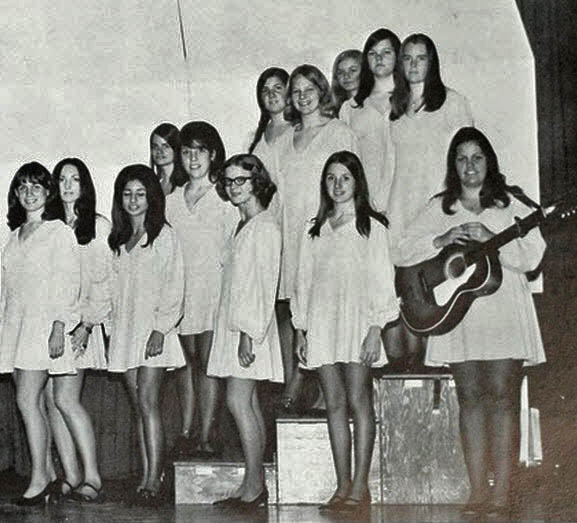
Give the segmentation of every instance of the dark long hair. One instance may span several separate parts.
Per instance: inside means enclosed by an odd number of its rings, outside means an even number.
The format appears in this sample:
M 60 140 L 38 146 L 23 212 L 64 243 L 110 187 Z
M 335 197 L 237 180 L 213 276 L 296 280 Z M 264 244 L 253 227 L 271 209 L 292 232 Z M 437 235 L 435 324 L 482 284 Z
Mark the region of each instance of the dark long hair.
M 260 116 L 256 132 L 252 142 L 248 150 L 249 154 L 252 154 L 256 146 L 261 140 L 270 119 L 270 115 L 264 105 L 262 94 L 262 90 L 266 82 L 269 78 L 276 77 L 286 86 L 289 79 L 289 75 L 287 71 L 278 67 L 271 67 L 262 72 L 258 79 L 256 88 L 257 102 L 260 109 Z
M 215 188 L 222 200 L 229 201 L 229 197 L 226 191 L 224 183 L 225 173 L 226 169 L 231 166 L 238 166 L 251 175 L 252 191 L 254 195 L 265 209 L 269 206 L 271 200 L 277 189 L 276 185 L 272 181 L 268 172 L 262 162 L 256 155 L 248 154 L 237 154 L 226 160 L 222 167 L 217 173 L 215 177 Z
M 182 127 L 180 131 L 180 145 L 177 162 L 179 168 L 173 172 L 174 177 L 171 176 L 171 181 L 174 186 L 181 187 L 187 183 L 189 178 L 181 164 L 181 150 L 182 146 L 191 147 L 196 144 L 207 148 L 211 155 L 215 154 L 211 162 L 209 174 L 216 173 L 221 167 L 226 157 L 225 148 L 221 138 L 216 128 L 209 123 L 204 121 L 191 121 Z
M 433 112 L 441 108 L 446 99 L 447 93 L 447 89 L 441 79 L 439 58 L 435 44 L 429 37 L 421 33 L 417 33 L 411 35 L 404 40 L 401 46 L 400 53 L 395 69 L 395 87 L 391 99 L 391 108 L 390 119 L 394 121 L 406 113 L 409 105 L 410 91 L 410 86 L 405 74 L 403 60 L 403 56 L 407 46 L 410 44 L 422 44 L 426 47 L 428 59 L 428 71 L 425 79 L 423 95 L 424 101 L 424 105 L 423 109 L 428 112 Z
M 369 192 L 365 174 L 362 164 L 357 155 L 349 151 L 340 151 L 332 154 L 327 160 L 323 168 L 320 184 L 320 205 L 312 227 L 309 229 L 309 235 L 314 238 L 319 236 L 322 227 L 334 209 L 334 203 L 328 193 L 326 186 L 326 179 L 329 167 L 333 164 L 340 164 L 346 167 L 354 178 L 355 182 L 354 201 L 356 213 L 356 228 L 360 235 L 369 237 L 371 228 L 371 217 L 386 227 L 389 223 L 385 215 L 374 210 L 369 201 Z
M 141 247 L 151 246 L 162 230 L 163 226 L 167 224 L 165 216 L 165 197 L 159 179 L 151 168 L 142 164 L 133 164 L 122 169 L 115 180 L 112 210 L 112 228 L 108 239 L 108 243 L 112 251 L 119 255 L 121 246 L 127 243 L 133 232 L 133 228 L 127 212 L 123 209 L 123 193 L 128 181 L 139 180 L 145 188 L 148 207 L 144 221 L 144 225 L 147 236 L 147 243 Z
M 468 142 L 475 142 L 481 149 L 486 158 L 487 174 L 480 193 L 480 202 L 482 209 L 497 206 L 507 207 L 511 201 L 507 191 L 507 186 L 505 177 L 500 171 L 497 155 L 487 137 L 480 131 L 473 127 L 463 127 L 456 132 L 450 144 L 447 156 L 447 168 L 445 180 L 445 190 L 434 196 L 442 198 L 442 208 L 444 213 L 450 215 L 455 213 L 453 206 L 461 195 L 462 189 L 456 166 L 457 149 L 461 145 Z
M 181 168 L 178 158 L 180 151 L 180 134 L 178 129 L 175 125 L 165 122 L 158 125 L 151 133 L 149 139 L 149 148 L 150 152 L 149 163 L 151 168 L 156 172 L 156 167 L 153 161 L 152 150 L 152 139 L 155 134 L 165 140 L 171 147 L 174 153 L 174 157 L 173 170 L 170 176 L 170 181 L 172 186 L 175 187 L 174 179 L 180 179 L 181 177 L 176 171 Z
M 26 212 L 20 202 L 17 192 L 18 187 L 23 183 L 27 182 L 41 185 L 49 191 L 44 211 L 41 215 L 42 219 L 48 220 L 52 219 L 50 212 L 51 201 L 54 197 L 54 190 L 50 173 L 43 165 L 38 162 L 34 161 L 22 165 L 16 172 L 10 184 L 8 195 L 8 202 L 7 223 L 10 230 L 15 230 L 26 221 Z
M 333 64 L 331 84 L 331 95 L 334 107 L 337 112 L 339 111 L 342 105 L 347 99 L 347 93 L 340 83 L 337 74 L 340 63 L 346 59 L 355 59 L 360 66 L 362 59 L 362 52 L 356 49 L 348 49 L 338 54 Z
M 331 91 L 328 81 L 322 72 L 315 66 L 308 64 L 303 64 L 294 69 L 290 75 L 287 96 L 287 108 L 285 114 L 286 120 L 294 124 L 301 123 L 301 116 L 299 111 L 294 107 L 292 99 L 292 90 L 295 79 L 300 76 L 304 77 L 314 85 L 319 90 L 319 111 L 322 116 L 332 118 L 336 117 L 336 112 L 331 97 Z
M 77 158 L 65 158 L 59 162 L 55 167 L 52 174 L 52 182 L 54 189 L 54 197 L 51 202 L 51 206 L 50 213 L 52 218 L 60 219 L 66 224 L 66 218 L 64 206 L 62 201 L 59 182 L 61 173 L 64 167 L 68 165 L 75 167 L 79 175 L 80 181 L 80 196 L 74 203 L 74 213 L 77 219 L 74 230 L 78 244 L 85 245 L 94 239 L 96 235 L 95 227 L 96 217 L 96 194 L 94 185 L 89 170 L 83 161 Z
M 380 28 L 369 35 L 365 43 L 362 54 L 360 80 L 358 91 L 354 99 L 358 107 L 363 107 L 365 99 L 371 94 L 374 86 L 374 77 L 369 67 L 368 60 L 368 53 L 376 44 L 384 40 L 388 40 L 395 50 L 396 65 L 399 61 L 399 52 L 401 44 L 397 35 L 389 29 L 384 28 Z

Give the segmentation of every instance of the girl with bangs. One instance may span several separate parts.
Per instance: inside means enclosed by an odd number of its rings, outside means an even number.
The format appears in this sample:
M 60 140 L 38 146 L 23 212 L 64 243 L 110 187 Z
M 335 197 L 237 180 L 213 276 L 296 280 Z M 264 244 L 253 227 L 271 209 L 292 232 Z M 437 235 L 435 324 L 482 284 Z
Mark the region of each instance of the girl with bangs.
M 180 132 L 179 176 L 174 178 L 175 188 L 167 200 L 167 218 L 179 238 L 183 251 L 185 266 L 185 286 L 184 315 L 178 329 L 179 339 L 187 361 L 186 369 L 179 371 L 179 387 L 184 406 L 182 432 L 175 443 L 174 454 L 191 454 L 203 458 L 213 458 L 217 456 L 218 438 L 216 432 L 216 421 L 221 382 L 216 378 L 207 376 L 206 371 L 211 348 L 222 274 L 220 261 L 224 246 L 236 223 L 236 212 L 219 198 L 213 183 L 214 176 L 225 160 L 225 148 L 218 131 L 209 123 L 202 121 L 194 121 L 186 124 Z M 200 434 L 198 438 L 191 433 L 197 406 L 200 412 Z
M 291 302 L 296 333 L 295 350 L 300 363 L 307 368 L 317 370 L 327 407 L 328 428 L 337 479 L 337 487 L 332 497 L 321 509 L 362 516 L 370 507 L 371 497 L 367 484 L 376 432 L 371 373 L 371 366 L 383 366 L 387 361 L 381 338 L 381 328 L 399 315 L 399 310 L 393 287 L 393 268 L 389 256 L 387 218 L 373 209 L 369 202 L 367 183 L 359 157 L 348 151 L 341 151 L 329 156 L 323 169 L 320 184 L 320 203 L 316 216 L 302 236 L 295 296 Z M 351 465 L 351 435 L 349 427 L 349 411 L 354 423 L 354 474 Z
M 71 338 L 65 334 L 78 324 L 77 298 L 80 292 L 81 278 L 80 259 L 74 234 L 61 220 L 50 220 L 49 203 L 56 193 L 48 170 L 36 161 L 24 165 L 17 171 L 11 183 L 8 196 L 8 226 L 12 232 L 2 252 L 2 285 L 0 301 L 0 372 L 13 373 L 16 389 L 17 403 L 24 422 L 32 467 L 30 481 L 23 495 L 14 501 L 19 505 L 37 505 L 46 503 L 54 492 L 55 473 L 51 465 L 49 448 L 50 440 L 50 429 L 44 402 L 44 392 L 48 378 L 76 373 Z
M 282 209 L 283 246 L 279 298 L 283 302 L 277 307 L 279 328 L 289 334 L 281 337 L 285 359 L 285 370 L 286 386 L 282 402 L 283 407 L 287 410 L 294 410 L 303 379 L 302 373 L 298 370 L 292 349 L 294 332 L 290 318 L 290 301 L 294 295 L 299 252 L 299 239 L 307 221 L 315 215 L 319 203 L 318 186 L 320 175 L 327 158 L 333 153 L 343 149 L 358 152 L 357 138 L 349 126 L 336 118 L 328 81 L 319 69 L 306 63 L 293 70 L 289 80 L 287 118 L 294 125 L 282 137 L 279 146 L 279 186 Z
M 369 35 L 363 48 L 358 91 L 353 98 L 346 101 L 340 109 L 339 118 L 351 126 L 359 140 L 361 158 L 369 187 L 370 200 L 377 210 L 386 210 L 389 193 L 393 177 L 394 159 L 393 147 L 390 136 L 390 123 L 389 116 L 391 108 L 390 98 L 394 88 L 394 72 L 400 46 L 400 41 L 396 34 L 386 28 L 380 28 Z
M 72 343 L 77 371 L 75 375 L 56 377 L 48 382 L 47 393 L 47 402 L 53 434 L 65 476 L 55 484 L 55 495 L 61 498 L 69 498 L 79 501 L 91 502 L 103 500 L 102 483 L 98 469 L 95 438 L 91 418 L 80 402 L 85 369 L 105 369 L 107 365 L 102 325 L 109 311 L 110 289 L 110 251 L 105 243 L 111 228 L 108 220 L 96 213 L 96 196 L 93 182 L 87 166 L 79 158 L 66 158 L 59 162 L 54 169 L 52 176 L 54 195 L 51 205 L 51 214 L 71 227 L 76 237 L 81 262 L 81 285 L 78 306 L 79 323 L 71 330 Z M 77 459 L 77 449 L 82 461 L 82 472 Z
M 154 506 L 164 499 L 165 490 L 161 490 L 164 447 L 164 435 L 159 403 L 160 389 L 166 370 L 183 366 L 185 362 L 177 337 L 177 326 L 183 315 L 184 270 L 182 255 L 177 235 L 165 220 L 165 197 L 158 178 L 150 168 L 144 165 L 130 165 L 121 170 L 115 181 L 112 212 L 112 229 L 107 242 L 113 253 L 113 266 L 111 330 L 109 353 L 109 371 L 123 373 L 129 395 L 137 413 L 137 427 L 142 459 L 142 478 L 137 490 L 137 500 L 142 504 Z

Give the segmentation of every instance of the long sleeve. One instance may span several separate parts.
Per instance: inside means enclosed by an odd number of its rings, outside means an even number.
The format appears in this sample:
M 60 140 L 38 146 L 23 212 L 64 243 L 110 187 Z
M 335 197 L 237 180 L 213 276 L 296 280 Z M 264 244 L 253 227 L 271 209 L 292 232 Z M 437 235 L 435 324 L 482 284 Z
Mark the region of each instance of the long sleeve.
M 290 303 L 291 307 L 292 319 L 295 329 L 307 330 L 309 301 L 312 285 L 314 262 L 313 243 L 316 239 L 310 238 L 308 231 L 312 222 L 309 222 L 302 235 L 294 296 Z
M 84 287 L 81 292 L 82 298 L 80 310 L 81 319 L 93 324 L 103 323 L 111 311 L 112 253 L 107 244 L 106 239 L 110 231 L 110 226 L 107 220 L 101 217 L 97 217 L 96 229 L 96 237 L 87 245 L 82 253 L 82 269 L 85 273 L 82 278 Z
M 397 318 L 399 314 L 399 307 L 394 288 L 394 272 L 389 253 L 389 242 L 387 229 L 375 220 L 371 220 L 371 233 L 368 240 L 368 257 L 367 286 L 369 301 L 369 325 L 383 326 L 387 323 Z
M 47 276 L 50 280 L 51 293 L 50 302 L 44 305 L 51 308 L 53 316 L 53 321 L 60 321 L 68 327 L 78 320 L 77 313 L 77 306 L 80 295 L 81 277 L 81 268 L 80 255 L 73 231 L 68 226 L 58 223 L 54 236 L 54 241 L 51 251 L 51 258 L 47 263 L 52 269 L 51 274 Z
M 522 273 L 533 270 L 538 266 L 545 252 L 546 244 L 538 228 L 533 228 L 525 237 L 516 239 L 502 247 L 500 250 L 500 261 L 504 268 L 517 272 Z M 513 199 L 510 205 L 511 225 L 515 217 L 522 218 L 534 211 Z M 501 231 L 492 231 L 496 233 Z
M 153 322 L 152 329 L 166 334 L 176 326 L 182 317 L 183 313 L 184 289 L 184 263 L 181 249 L 175 232 L 166 224 L 152 247 L 157 247 L 161 265 L 161 274 L 160 289 Z
M 245 333 L 258 344 L 262 343 L 274 314 L 274 306 L 280 271 L 281 233 L 271 216 L 270 221 L 261 220 L 253 225 L 253 230 L 247 232 L 246 236 L 238 240 L 233 259 L 231 293 L 228 328 L 233 331 Z

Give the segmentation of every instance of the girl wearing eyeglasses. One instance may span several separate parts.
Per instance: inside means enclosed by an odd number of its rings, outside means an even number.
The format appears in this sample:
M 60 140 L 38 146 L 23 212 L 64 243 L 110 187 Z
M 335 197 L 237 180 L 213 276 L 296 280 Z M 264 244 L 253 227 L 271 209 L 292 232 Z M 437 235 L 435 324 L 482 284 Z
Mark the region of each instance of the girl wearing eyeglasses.
M 36 161 L 21 166 L 12 179 L 8 195 L 8 225 L 12 232 L 2 252 L 2 284 L 0 304 L 0 373 L 13 373 L 18 406 L 24 422 L 31 461 L 30 481 L 23 495 L 14 501 L 19 505 L 38 505 L 46 503 L 55 490 L 50 481 L 55 479 L 54 471 L 48 462 L 49 454 L 50 430 L 45 412 L 43 393 L 49 376 L 62 376 L 76 373 L 71 337 L 66 335 L 79 321 L 77 306 L 81 280 L 80 258 L 74 231 L 60 220 L 50 220 L 47 205 L 55 195 L 49 171 Z
M 283 381 L 282 359 L 274 311 L 275 300 L 280 268 L 281 233 L 274 217 L 267 209 L 276 188 L 261 161 L 254 155 L 236 155 L 227 160 L 216 178 L 216 188 L 222 199 L 238 209 L 240 220 L 227 242 L 223 260 L 224 269 L 213 345 L 208 366 L 208 375 L 227 378 L 227 403 L 238 427 L 246 465 L 243 481 L 230 497 L 215 504 L 247 511 L 267 504 L 268 494 L 264 479 L 263 456 L 266 439 L 265 426 L 257 392 L 258 380 Z
M 211 458 L 217 455 L 218 438 L 215 430 L 220 384 L 219 380 L 205 375 L 212 341 L 222 273 L 220 261 L 224 246 L 236 223 L 236 212 L 220 199 L 210 178 L 222 165 L 225 159 L 225 147 L 218 132 L 209 122 L 195 121 L 186 124 L 180 131 L 180 147 L 178 176 L 174 177 L 175 189 L 167 198 L 167 220 L 174 228 L 181 242 L 185 263 L 185 295 L 184 316 L 179 327 L 179 337 L 187 362 L 186 368 L 179 372 L 179 388 L 184 404 L 182 431 L 175 445 L 174 452 L 178 454 L 192 454 L 202 458 Z M 197 442 L 192 432 L 194 416 L 200 417 L 200 436 Z

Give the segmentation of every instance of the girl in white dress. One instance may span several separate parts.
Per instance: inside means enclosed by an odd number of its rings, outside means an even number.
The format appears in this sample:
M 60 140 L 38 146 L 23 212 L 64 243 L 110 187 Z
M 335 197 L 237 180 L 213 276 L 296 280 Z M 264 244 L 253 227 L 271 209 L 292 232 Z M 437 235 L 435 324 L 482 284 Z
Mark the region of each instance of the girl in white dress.
M 331 86 L 331 92 L 332 100 L 337 114 L 345 101 L 353 98 L 358 92 L 360 80 L 362 53 L 356 49 L 349 49 L 338 54 L 333 64 Z
M 47 204 L 54 193 L 50 173 L 40 163 L 32 162 L 22 166 L 16 173 L 11 183 L 8 196 L 8 225 L 12 232 L 2 254 L 2 286 L 0 302 L 0 371 L 13 373 L 16 386 L 17 401 L 25 426 L 32 466 L 30 482 L 22 497 L 14 501 L 19 505 L 44 504 L 54 490 L 51 482 L 54 478 L 49 462 L 49 449 L 50 431 L 45 411 L 43 392 L 49 376 L 72 374 L 76 372 L 71 340 L 65 333 L 78 324 L 77 300 L 80 290 L 80 259 L 74 234 L 61 220 L 48 221 Z
M 79 158 L 66 158 L 58 163 L 54 169 L 52 177 L 54 196 L 51 203 L 51 215 L 67 224 L 74 230 L 80 254 L 81 268 L 81 287 L 78 305 L 79 323 L 73 328 L 71 333 L 77 371 L 75 375 L 55 376 L 48 383 L 48 407 L 53 434 L 65 475 L 56 486 L 57 494 L 80 501 L 94 501 L 102 499 L 102 483 L 98 468 L 95 438 L 91 419 L 81 402 L 81 395 L 85 369 L 106 369 L 105 347 L 102 326 L 110 307 L 110 260 L 111 254 L 106 242 L 110 231 L 110 224 L 104 217 L 96 213 L 96 193 L 90 173 L 86 165 Z M 77 449 L 82 461 L 81 471 L 77 457 Z
M 224 258 L 223 280 L 213 345 L 208 366 L 209 375 L 227 378 L 227 403 L 238 427 L 246 464 L 244 479 L 231 497 L 216 503 L 246 510 L 267 504 L 268 493 L 264 483 L 263 455 L 266 441 L 265 426 L 257 392 L 257 380 L 283 381 L 281 353 L 274 311 L 274 306 L 280 268 L 281 234 L 273 215 L 266 210 L 276 189 L 261 161 L 253 155 L 236 155 L 227 160 L 217 182 L 217 189 L 223 200 L 227 200 L 240 211 L 240 220 L 235 232 L 230 236 Z
M 143 476 L 137 491 L 139 502 L 154 505 L 160 501 L 161 474 L 163 465 L 164 437 L 159 401 L 159 393 L 166 369 L 181 367 L 185 362 L 177 337 L 177 326 L 183 315 L 184 275 L 183 259 L 177 235 L 165 220 L 165 197 L 158 178 L 150 168 L 144 165 L 130 165 L 121 170 L 115 181 L 112 212 L 112 230 L 107 241 L 113 253 L 112 310 L 109 355 L 109 371 L 122 373 L 138 416 L 138 432 L 143 462 Z
M 318 186 L 322 169 L 328 157 L 333 153 L 340 150 L 348 150 L 358 153 L 358 140 L 348 125 L 335 118 L 336 113 L 332 104 L 329 84 L 322 72 L 312 65 L 305 64 L 298 67 L 292 72 L 289 82 L 288 96 L 287 119 L 293 123 L 293 127 L 281 137 L 279 147 L 280 176 L 279 189 L 281 193 L 283 245 L 279 299 L 285 301 L 278 309 L 281 328 L 290 321 L 290 301 L 294 294 L 301 234 L 307 223 L 315 214 L 319 206 Z M 288 409 L 292 409 L 299 394 L 303 376 L 294 360 L 291 365 L 285 367 L 286 386 L 283 399 L 283 406 Z M 292 345 L 283 347 L 283 351 L 292 349 Z M 292 338 L 294 334 L 292 327 L 290 333 Z M 289 357 L 294 359 L 294 353 Z
M 427 365 L 449 365 L 455 380 L 460 410 L 459 415 L 463 449 L 471 486 L 470 499 L 463 512 L 469 515 L 508 516 L 511 471 L 517 466 L 519 452 L 519 403 L 523 365 L 534 365 L 546 361 L 535 309 L 525 272 L 535 269 L 541 261 L 546 245 L 537 227 L 523 237 L 511 242 L 499 249 L 499 260 L 502 266 L 503 281 L 496 293 L 476 299 L 458 326 L 446 334 L 428 337 L 426 360 Z M 516 222 L 515 218 L 529 214 L 532 210 L 519 202 L 508 192 L 504 177 L 500 172 L 496 153 L 485 135 L 476 129 L 468 127 L 458 131 L 451 142 L 447 158 L 446 190 L 433 199 L 422 214 L 409 227 L 401 244 L 401 265 L 412 265 L 434 256 L 444 247 L 453 243 L 462 245 L 471 241 L 484 242 Z M 493 470 L 495 484 L 489 493 L 488 470 Z
M 207 122 L 195 121 L 186 124 L 180 131 L 181 148 L 179 177 L 175 178 L 175 189 L 167 199 L 167 219 L 179 238 L 185 261 L 185 289 L 184 316 L 178 330 L 179 337 L 187 362 L 187 367 L 178 375 L 180 394 L 191 408 L 184 411 L 182 434 L 176 448 L 191 450 L 193 439 L 191 433 L 194 411 L 194 393 L 197 392 L 200 415 L 200 435 L 198 443 L 193 450 L 197 457 L 209 458 L 216 455 L 217 436 L 215 430 L 220 384 L 219 380 L 205 374 L 211 347 L 222 274 L 220 260 L 225 243 L 236 223 L 236 212 L 219 198 L 212 180 L 225 158 L 224 145 L 217 130 Z
M 360 74 L 360 82 L 357 94 L 342 105 L 338 117 L 351 126 L 359 140 L 362 161 L 368 184 L 371 203 L 378 210 L 386 209 L 394 168 L 394 153 L 390 135 L 390 99 L 394 86 L 394 71 L 401 43 L 395 33 L 387 29 L 381 28 L 369 35 L 363 49 Z
M 391 252 L 394 264 L 400 255 L 398 245 L 406 228 L 425 208 L 429 199 L 443 188 L 446 152 L 451 139 L 458 129 L 473 123 L 469 104 L 466 98 L 443 84 L 440 73 L 439 57 L 434 42 L 424 34 L 412 34 L 404 40 L 400 50 L 395 71 L 395 87 L 391 100 L 391 135 L 395 150 L 395 169 L 387 209 L 391 224 Z M 424 340 L 415 336 L 400 323 L 387 329 L 385 335 L 391 356 L 399 357 L 401 365 L 406 358 L 406 367 L 411 368 L 420 360 L 424 345 Z
M 393 268 L 389 256 L 387 222 L 385 216 L 373 210 L 368 201 L 368 189 L 361 162 L 356 155 L 347 150 L 330 155 L 322 172 L 319 210 L 309 229 L 302 237 L 295 299 L 291 303 L 296 331 L 295 351 L 301 364 L 318 372 L 326 402 L 329 433 L 337 479 L 337 490 L 323 509 L 352 513 L 363 512 L 370 507 L 368 478 L 376 430 L 372 393 L 371 366 L 382 366 L 387 362 L 380 334 L 385 323 L 399 317 L 398 305 L 393 286 Z M 351 474 L 351 437 L 348 420 L 349 408 L 352 413 L 355 435 L 354 474 Z
M 272 67 L 265 70 L 259 77 L 256 88 L 257 100 L 260 110 L 259 122 L 248 150 L 248 154 L 254 154 L 262 161 L 272 180 L 278 188 L 279 182 L 278 178 L 279 164 L 278 149 L 279 139 L 292 125 L 283 117 L 287 103 L 286 98 L 289 76 L 288 72 L 281 68 Z M 282 218 L 282 211 L 279 190 L 273 197 L 269 209 L 275 216 L 280 225 Z
M 175 169 L 178 170 L 177 156 L 179 152 L 180 148 L 179 129 L 174 125 L 166 122 L 157 126 L 152 132 L 149 139 L 150 155 L 150 167 L 155 171 L 159 178 L 164 194 L 167 195 L 171 193 L 174 187 L 174 179 L 179 176 Z

